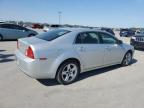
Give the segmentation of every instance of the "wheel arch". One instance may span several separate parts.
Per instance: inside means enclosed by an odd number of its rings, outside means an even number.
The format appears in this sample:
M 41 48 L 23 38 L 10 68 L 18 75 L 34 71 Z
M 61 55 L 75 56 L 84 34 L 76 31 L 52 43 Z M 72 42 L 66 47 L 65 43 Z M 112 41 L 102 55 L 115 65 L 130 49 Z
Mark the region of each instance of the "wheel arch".
M 133 51 L 131 49 L 127 51 L 126 54 L 129 52 L 132 54 L 133 57 Z
M 71 57 L 73 58 L 68 58 L 61 62 L 59 66 L 57 67 L 59 67 L 66 62 L 68 62 L 73 61 L 78 63 L 79 67 L 81 66 L 80 62 L 77 58 Z
M 81 72 L 81 64 L 79 59 L 75 57 L 69 57 L 71 58 L 64 59 L 59 65 L 56 70 L 55 78 L 57 76 L 59 68 L 65 63 L 68 62 L 72 61 L 77 62 L 80 70 Z
M 133 56 L 133 51 L 132 50 L 128 50 L 126 53 L 130 52 Z
M 132 49 L 130 49 L 126 51 L 123 57 L 121 62 L 123 62 L 124 58 L 129 51 L 132 55 L 133 58 L 133 53 Z
M 34 33 L 30 33 L 28 36 L 28 37 L 35 36 L 35 34 Z
M 133 57 L 133 51 L 130 49 L 128 50 L 124 53 L 123 58 L 123 60 L 125 56 L 129 51 L 132 55 Z

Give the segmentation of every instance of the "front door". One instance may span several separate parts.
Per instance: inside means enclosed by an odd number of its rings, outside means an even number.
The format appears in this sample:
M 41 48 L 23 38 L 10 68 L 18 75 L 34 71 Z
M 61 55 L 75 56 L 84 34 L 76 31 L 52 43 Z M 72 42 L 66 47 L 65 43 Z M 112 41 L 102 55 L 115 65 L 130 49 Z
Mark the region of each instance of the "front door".
M 75 48 L 80 57 L 82 62 L 83 62 L 85 69 L 89 69 L 98 67 L 103 65 L 104 49 L 101 48 L 100 39 L 97 33 L 95 32 L 83 32 L 85 33 L 80 33 L 77 37 L 76 39 Z
M 105 49 L 104 54 L 104 65 L 108 65 L 117 63 L 121 62 L 121 61 L 123 57 L 123 50 L 121 45 L 116 43 L 118 43 L 118 40 L 114 37 L 109 34 L 105 33 L 101 33 L 103 32 L 99 33 L 99 34 L 101 37 L 102 43 L 101 47 Z

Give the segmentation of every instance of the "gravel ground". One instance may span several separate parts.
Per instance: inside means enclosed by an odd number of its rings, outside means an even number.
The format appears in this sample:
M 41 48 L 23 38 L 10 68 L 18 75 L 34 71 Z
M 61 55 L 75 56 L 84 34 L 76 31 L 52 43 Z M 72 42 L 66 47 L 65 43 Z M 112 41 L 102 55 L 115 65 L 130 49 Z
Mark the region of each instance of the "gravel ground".
M 144 108 L 144 72 L 143 68 L 144 64 L 144 51 L 136 51 L 132 65 L 127 67 L 114 66 L 85 73 L 80 75 L 80 79 L 76 83 L 66 86 L 60 85 L 54 80 L 44 80 L 38 81 L 34 79 L 30 78 L 18 70 L 15 63 L 14 58 L 14 51 L 16 48 L 16 41 L 5 41 L 0 43 L 0 108 L 86 108 L 90 107 L 99 108 Z M 123 40 L 129 44 L 129 38 L 120 38 Z M 118 33 L 115 34 L 118 36 Z

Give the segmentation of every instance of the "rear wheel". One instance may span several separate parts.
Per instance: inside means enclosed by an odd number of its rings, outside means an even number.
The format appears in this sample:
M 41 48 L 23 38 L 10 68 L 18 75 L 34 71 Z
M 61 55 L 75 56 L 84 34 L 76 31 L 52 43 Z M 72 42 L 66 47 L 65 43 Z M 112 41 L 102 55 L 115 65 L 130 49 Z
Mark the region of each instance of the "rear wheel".
M 31 34 L 27 37 L 31 37 L 35 36 L 35 34 Z
M 121 64 L 123 65 L 121 66 L 126 66 L 130 65 L 130 64 L 132 60 L 132 53 L 130 51 L 126 53 L 123 60 Z
M 0 34 L 0 41 L 4 40 L 3 39 L 3 38 Z
M 70 61 L 63 63 L 58 70 L 57 76 L 56 77 L 57 81 L 61 84 L 68 85 L 66 84 L 70 84 L 77 80 L 80 70 L 78 63 L 74 61 Z

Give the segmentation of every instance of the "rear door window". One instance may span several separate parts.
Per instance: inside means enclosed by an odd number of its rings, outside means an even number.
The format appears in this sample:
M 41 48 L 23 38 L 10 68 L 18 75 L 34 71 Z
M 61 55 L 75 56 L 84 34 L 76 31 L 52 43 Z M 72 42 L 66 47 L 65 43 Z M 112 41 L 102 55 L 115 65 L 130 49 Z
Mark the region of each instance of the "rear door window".
M 20 30 L 24 30 L 26 29 L 22 27 L 17 25 L 12 25 L 12 29 Z
M 84 32 L 86 33 L 81 33 L 77 36 L 76 41 L 75 43 L 78 44 L 99 44 L 100 42 L 100 40 L 98 34 L 95 32 Z

